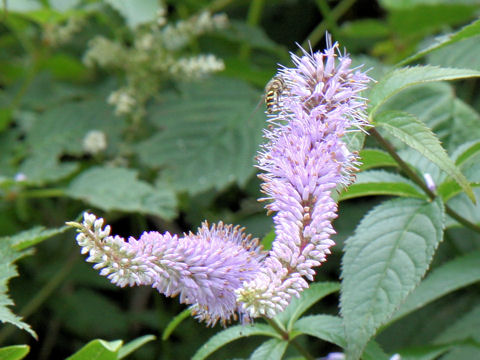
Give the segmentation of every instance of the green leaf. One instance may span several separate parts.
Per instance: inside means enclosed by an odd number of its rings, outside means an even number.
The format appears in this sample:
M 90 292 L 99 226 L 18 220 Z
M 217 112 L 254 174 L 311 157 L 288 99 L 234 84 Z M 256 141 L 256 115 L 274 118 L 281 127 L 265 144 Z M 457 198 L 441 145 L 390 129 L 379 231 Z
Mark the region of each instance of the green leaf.
M 478 251 L 459 257 L 433 270 L 407 298 L 406 300 L 395 313 L 389 322 L 390 323 L 394 322 L 403 317 L 445 295 L 476 282 L 480 281 L 480 252 Z
M 390 155 L 384 151 L 375 149 L 362 149 L 359 154 L 361 163 L 359 168 L 360 172 L 373 168 L 382 167 L 398 167 L 398 165 L 394 159 Z
M 479 359 L 480 357 L 480 346 L 459 345 L 459 346 L 454 347 L 449 353 L 441 358 L 443 360 L 456 360 L 463 359 L 461 360 Z
M 144 0 L 140 1 L 134 0 L 106 0 L 106 2 L 121 14 L 125 18 L 126 22 L 131 29 L 133 29 L 140 25 L 151 22 L 157 19 L 158 15 L 158 11 L 161 9 L 159 0 Z
M 478 331 L 480 328 L 480 306 L 477 306 L 467 313 L 462 315 L 458 320 L 439 335 L 434 341 L 435 343 L 439 344 L 443 344 L 455 342 L 465 341 L 471 339 L 480 344 L 480 332 Z
M 465 26 L 456 32 L 445 35 L 440 36 L 435 39 L 430 45 L 404 60 L 397 65 L 401 66 L 421 58 L 431 52 L 437 50 L 446 46 L 471 37 L 479 35 L 480 31 L 480 20 L 476 20 L 470 24 Z M 476 61 L 471 61 L 467 63 L 470 64 L 475 65 Z M 464 65 L 456 63 L 455 62 L 456 66 L 462 67 Z M 450 54 L 455 53 L 459 53 L 454 51 L 450 51 Z M 473 55 L 476 52 L 469 52 Z M 443 65 L 448 65 L 446 64 L 440 64 Z
M 0 359 L 5 360 L 20 360 L 24 358 L 29 352 L 31 348 L 27 345 L 12 345 L 14 346 L 9 346 L 0 348 Z
M 436 248 L 443 237 L 444 211 L 442 202 L 438 199 L 432 202 L 413 199 L 396 199 L 382 204 L 369 213 L 360 223 L 354 236 L 347 240 L 343 260 L 341 303 L 347 341 L 347 353 L 353 359 L 359 359 L 366 344 L 380 326 L 385 323 L 395 310 L 418 284 L 428 268 Z
M 86 202 L 106 211 L 117 210 L 129 212 L 137 212 L 145 214 L 152 214 L 157 215 L 166 219 L 171 219 L 176 215 L 175 208 L 176 203 L 174 194 L 169 188 L 156 188 L 149 184 L 138 179 L 136 170 L 124 168 L 104 167 L 92 167 L 82 173 L 74 179 L 66 190 L 66 195 Z
M 289 343 L 282 339 L 270 339 L 258 347 L 250 356 L 249 360 L 262 360 L 266 359 L 273 360 L 277 360 L 275 359 L 281 360 L 286 350 Z
M 9 237 L 9 241 L 12 247 L 17 250 L 23 250 L 27 248 L 37 244 L 49 238 L 62 233 L 69 229 L 69 226 L 58 227 L 60 228 L 47 229 L 42 226 L 38 226 L 31 229 L 23 231 L 14 235 Z M 2 240 L 0 237 L 0 241 Z
M 343 324 L 341 318 L 329 315 L 314 315 L 301 318 L 300 320 L 296 322 L 293 329 L 295 333 L 309 335 L 337 345 L 340 347 L 345 348 L 347 343 L 346 342 Z M 374 341 L 370 341 L 366 346 L 361 359 L 368 360 L 386 360 L 389 358 Z
M 455 179 L 472 201 L 475 202 L 475 197 L 469 183 L 465 177 L 455 165 L 441 145 L 435 135 L 420 121 L 415 117 L 403 112 L 395 111 L 381 113 L 377 118 L 377 125 L 387 131 L 392 135 L 425 156 L 454 179 Z
M 449 151 L 454 151 L 459 146 L 470 141 L 477 141 L 480 137 L 480 128 L 478 124 L 480 121 L 480 116 L 476 110 L 469 105 L 459 99 L 455 99 L 453 110 L 453 119 L 450 119 L 449 123 L 450 127 L 448 130 L 449 131 L 448 146 Z
M 323 298 L 328 295 L 338 291 L 340 288 L 340 284 L 336 283 L 323 282 L 323 283 L 312 283 L 309 288 L 302 292 L 300 298 L 292 298 L 291 302 L 283 312 L 277 315 L 275 319 L 284 325 L 288 331 L 290 331 L 299 317 L 303 315 L 310 307 Z
M 67 360 L 117 360 L 117 356 L 118 352 L 122 345 L 122 341 L 120 340 L 108 342 L 100 339 L 96 339 L 91 341 L 83 347 L 73 355 L 67 358 Z
M 460 79 L 480 76 L 480 72 L 469 69 L 443 68 L 432 66 L 418 66 L 399 69 L 392 71 L 374 85 L 369 93 L 370 107 L 370 116 L 374 116 L 380 107 L 382 105 L 395 94 L 408 87 L 419 84 L 437 81 L 455 80 Z
M 428 346 L 415 347 L 413 348 L 403 349 L 399 351 L 402 360 L 433 360 L 438 359 L 439 356 L 447 352 L 453 345 L 426 345 Z
M 78 157 L 84 155 L 83 140 L 89 131 L 94 130 L 102 131 L 106 136 L 108 145 L 106 152 L 116 153 L 116 148 L 119 146 L 124 120 L 115 116 L 107 103 L 102 99 L 77 102 L 69 102 L 46 110 L 33 125 L 27 136 L 26 143 L 30 149 L 30 155 L 20 166 L 19 171 L 25 174 L 29 183 L 36 183 L 40 184 L 61 179 L 71 174 L 78 169 L 78 162 L 60 162 L 62 155 L 68 154 Z
M 16 261 L 20 258 L 25 255 L 25 253 L 16 251 L 11 247 L 9 241 L 0 241 L 0 321 L 4 323 L 9 323 L 21 329 L 26 331 L 35 338 L 37 338 L 36 334 L 29 325 L 24 322 L 9 309 L 9 306 L 14 305 L 13 301 L 7 296 L 7 286 L 9 279 L 18 275 L 17 269 L 14 263 Z
M 326 315 L 313 315 L 309 316 L 303 317 L 294 324 L 293 330 L 302 334 L 306 334 L 337 345 L 343 348 L 346 346 L 345 334 L 341 318 L 336 316 Z
M 174 317 L 168 324 L 163 332 L 162 336 L 162 340 L 164 341 L 168 339 L 171 334 L 182 321 L 187 318 L 191 316 L 191 309 L 187 308 L 179 314 Z
M 138 146 L 137 151 L 141 161 L 148 166 L 161 170 L 160 175 L 162 180 L 171 184 L 179 191 L 189 191 L 192 195 L 212 188 L 221 189 L 235 182 L 243 186 L 254 173 L 254 157 L 261 142 L 262 129 L 266 124 L 264 115 L 259 112 L 251 113 L 260 99 L 260 94 L 241 81 L 225 78 L 213 78 L 194 85 L 185 84 L 180 87 L 181 95 L 172 93 L 165 95 L 165 101 L 150 111 L 151 117 L 159 131 Z
M 228 328 L 218 333 L 212 337 L 196 352 L 192 358 L 192 360 L 200 360 L 204 359 L 221 347 L 239 338 L 257 335 L 272 337 L 281 340 L 280 335 L 273 330 L 270 326 L 263 324 L 254 324 L 250 326 L 239 325 Z
M 157 338 L 153 335 L 146 335 L 138 338 L 132 341 L 131 341 L 120 348 L 118 352 L 118 359 L 122 359 L 124 358 L 145 344 L 156 339 Z
M 345 200 L 359 197 L 370 196 L 389 195 L 393 196 L 412 197 L 426 199 L 427 197 L 414 183 L 400 175 L 379 170 L 372 170 L 357 174 L 357 179 L 355 183 L 351 185 L 342 192 L 339 197 L 340 200 Z

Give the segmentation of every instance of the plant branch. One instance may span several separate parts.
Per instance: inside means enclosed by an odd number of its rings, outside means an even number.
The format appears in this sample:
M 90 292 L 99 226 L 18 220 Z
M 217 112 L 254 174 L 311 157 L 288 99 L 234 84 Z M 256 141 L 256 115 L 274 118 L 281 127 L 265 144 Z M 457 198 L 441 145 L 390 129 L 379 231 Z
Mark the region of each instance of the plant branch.
M 369 130 L 370 133 L 380 144 L 394 159 L 399 165 L 402 170 L 406 173 L 408 177 L 418 185 L 428 196 L 432 200 L 438 196 L 430 189 L 429 189 L 421 177 L 414 171 L 410 167 L 407 163 L 400 158 L 392 144 L 385 139 L 374 127 Z M 445 203 L 445 209 L 447 214 L 461 224 L 470 229 L 476 232 L 480 233 L 480 227 L 476 224 L 471 222 L 459 214 L 451 208 Z
M 271 319 L 265 317 L 265 319 L 270 326 L 278 333 L 279 333 L 283 340 L 287 341 L 292 344 L 303 357 L 308 360 L 315 360 L 315 357 L 313 356 L 294 339 L 290 339 L 290 337 L 289 333 L 280 326 L 279 325 L 275 320 Z

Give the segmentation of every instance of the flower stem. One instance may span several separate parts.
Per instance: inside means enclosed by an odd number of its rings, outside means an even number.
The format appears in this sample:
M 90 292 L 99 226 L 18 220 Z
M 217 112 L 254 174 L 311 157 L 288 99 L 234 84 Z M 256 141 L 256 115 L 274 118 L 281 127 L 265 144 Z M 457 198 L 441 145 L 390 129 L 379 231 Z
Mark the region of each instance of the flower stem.
M 432 200 L 438 196 L 431 190 L 430 190 L 418 174 L 410 168 L 410 166 L 400 158 L 392 144 L 385 139 L 374 127 L 369 130 L 370 133 L 380 144 L 394 159 L 399 165 L 402 170 L 406 173 L 408 177 L 416 183 L 428 196 Z M 476 224 L 471 222 L 460 215 L 451 208 L 445 203 L 445 209 L 447 214 L 461 224 L 470 229 L 476 232 L 480 233 L 480 227 Z
M 258 25 L 260 20 L 263 7 L 264 3 L 264 0 L 252 0 L 249 9 L 247 17 L 247 24 L 252 27 Z M 248 59 L 251 51 L 251 47 L 248 43 L 244 42 L 241 47 L 239 57 L 244 60 Z
M 275 320 L 271 319 L 265 317 L 266 322 L 278 333 L 279 333 L 283 340 L 287 341 L 292 344 L 303 357 L 308 360 L 315 360 L 315 357 L 313 356 L 305 349 L 294 339 L 290 339 L 290 337 L 289 333 L 280 326 Z
M 343 0 L 329 13 L 329 17 L 324 19 L 307 37 L 307 39 L 302 43 L 301 48 L 307 49 L 316 45 L 325 34 L 325 32 L 330 24 L 335 24 L 338 19 L 354 4 L 356 0 Z M 301 50 L 298 51 L 301 53 Z

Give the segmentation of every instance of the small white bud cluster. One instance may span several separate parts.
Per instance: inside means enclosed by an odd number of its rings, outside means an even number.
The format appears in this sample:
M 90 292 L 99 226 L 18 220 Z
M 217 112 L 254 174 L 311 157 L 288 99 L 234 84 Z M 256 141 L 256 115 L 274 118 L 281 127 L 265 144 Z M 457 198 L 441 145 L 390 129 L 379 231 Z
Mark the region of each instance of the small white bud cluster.
M 108 98 L 107 102 L 110 104 L 115 106 L 115 114 L 119 116 L 131 113 L 137 102 L 129 90 L 125 88 L 122 88 L 118 90 L 111 93 Z
M 68 18 L 67 22 L 64 24 L 56 24 L 52 25 L 46 24 L 44 28 L 43 39 L 45 43 L 53 47 L 61 45 L 69 42 L 72 38 L 74 34 L 80 31 L 85 22 L 83 18 L 75 17 L 73 16 Z
M 121 45 L 102 36 L 98 36 L 89 41 L 88 48 L 87 52 L 84 54 L 83 59 L 84 64 L 89 67 L 93 67 L 96 63 L 101 67 L 121 67 L 123 64 L 124 54 L 124 50 Z
M 105 133 L 99 130 L 90 130 L 85 136 L 83 140 L 83 149 L 86 153 L 94 155 L 104 151 L 107 147 L 107 141 Z
M 209 54 L 207 55 L 201 55 L 193 57 L 185 58 L 181 58 L 175 63 L 174 63 L 170 69 L 170 72 L 174 75 L 189 79 L 197 79 L 202 77 L 210 73 L 224 70 L 225 66 L 223 60 L 217 58 L 213 55 Z
M 228 25 L 228 17 L 224 14 L 217 14 L 212 16 L 209 12 L 204 12 L 197 16 L 186 20 L 180 21 L 173 25 L 168 25 L 164 27 L 161 33 L 162 42 L 167 50 L 177 50 L 184 47 L 190 41 L 194 38 L 207 32 L 226 28 Z

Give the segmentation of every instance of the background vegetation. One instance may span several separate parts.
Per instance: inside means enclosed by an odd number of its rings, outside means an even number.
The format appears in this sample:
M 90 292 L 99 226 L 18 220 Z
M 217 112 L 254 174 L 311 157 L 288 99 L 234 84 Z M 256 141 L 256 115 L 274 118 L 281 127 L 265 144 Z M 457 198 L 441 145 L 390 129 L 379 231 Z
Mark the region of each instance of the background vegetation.
M 0 299 L 0 345 L 28 344 L 11 349 L 7 359 L 19 359 L 25 354 L 36 359 L 59 359 L 69 357 L 93 339 L 130 341 L 152 333 L 157 339 L 141 338 L 130 359 L 188 359 L 221 328 L 207 328 L 188 316 L 165 340 L 160 340 L 169 322 L 185 308 L 149 288 L 117 289 L 84 262 L 72 232 L 62 225 L 89 209 L 107 220 L 117 235 L 138 237 L 145 229 L 180 233 L 196 229 L 204 219 L 242 225 L 267 245 L 272 239 L 272 222 L 257 199 L 261 196 L 253 162 L 266 123 L 262 108 L 255 110 L 262 97 L 264 86 L 277 70 L 277 64 L 290 65 L 289 51 L 298 52 L 297 44 L 322 50 L 326 29 L 351 54 L 356 64 L 364 64 L 372 78 L 381 81 L 390 70 L 421 49 L 433 49 L 408 60 L 410 65 L 427 64 L 473 70 L 469 73 L 444 73 L 433 76 L 433 81 L 475 77 L 480 69 L 480 27 L 476 21 L 480 8 L 478 1 L 312 0 L 176 0 L 117 0 L 4 0 L 0 18 L 0 249 Z M 463 287 L 480 280 L 478 228 L 462 226 L 448 216 L 443 240 L 430 267 L 436 269 L 453 259 L 471 256 L 447 273 L 453 285 L 440 284 L 444 292 L 414 305 L 414 309 L 428 305 L 389 326 L 375 338 L 379 353 L 393 353 L 408 347 L 421 347 L 411 358 L 432 359 L 445 353 L 444 359 L 480 359 L 479 286 Z M 479 180 L 476 157 L 480 132 L 479 82 L 473 78 L 452 83 L 439 82 L 416 85 L 389 99 L 383 108 L 403 110 L 433 129 L 445 148 L 458 161 L 462 160 L 468 182 L 410 150 L 393 136 L 387 137 L 419 175 L 427 173 L 442 181 L 443 200 L 472 224 L 480 223 L 480 212 L 461 190 L 468 194 Z M 344 240 L 351 235 L 365 213 L 385 200 L 385 196 L 421 197 L 419 188 L 402 181 L 394 161 L 368 138 L 363 170 L 380 167 L 390 173 L 367 172 L 358 186 L 342 196 L 333 253 L 319 270 L 315 281 L 339 281 Z M 241 337 L 237 341 L 218 349 L 210 359 L 247 358 L 265 340 L 260 337 Z M 308 313 L 339 314 L 339 293 L 334 285 L 323 300 L 313 306 Z M 424 71 L 415 83 L 412 72 L 393 76 L 395 84 L 385 82 L 371 98 L 408 86 L 426 79 Z M 302 335 L 297 341 L 317 357 L 341 349 L 334 344 Z M 203 29 L 198 19 L 206 11 L 227 16 L 207 19 Z M 287 348 L 285 357 L 299 355 L 294 348 Z M 185 62 L 189 59 L 201 59 L 199 66 Z M 202 58 L 210 53 L 216 58 Z

